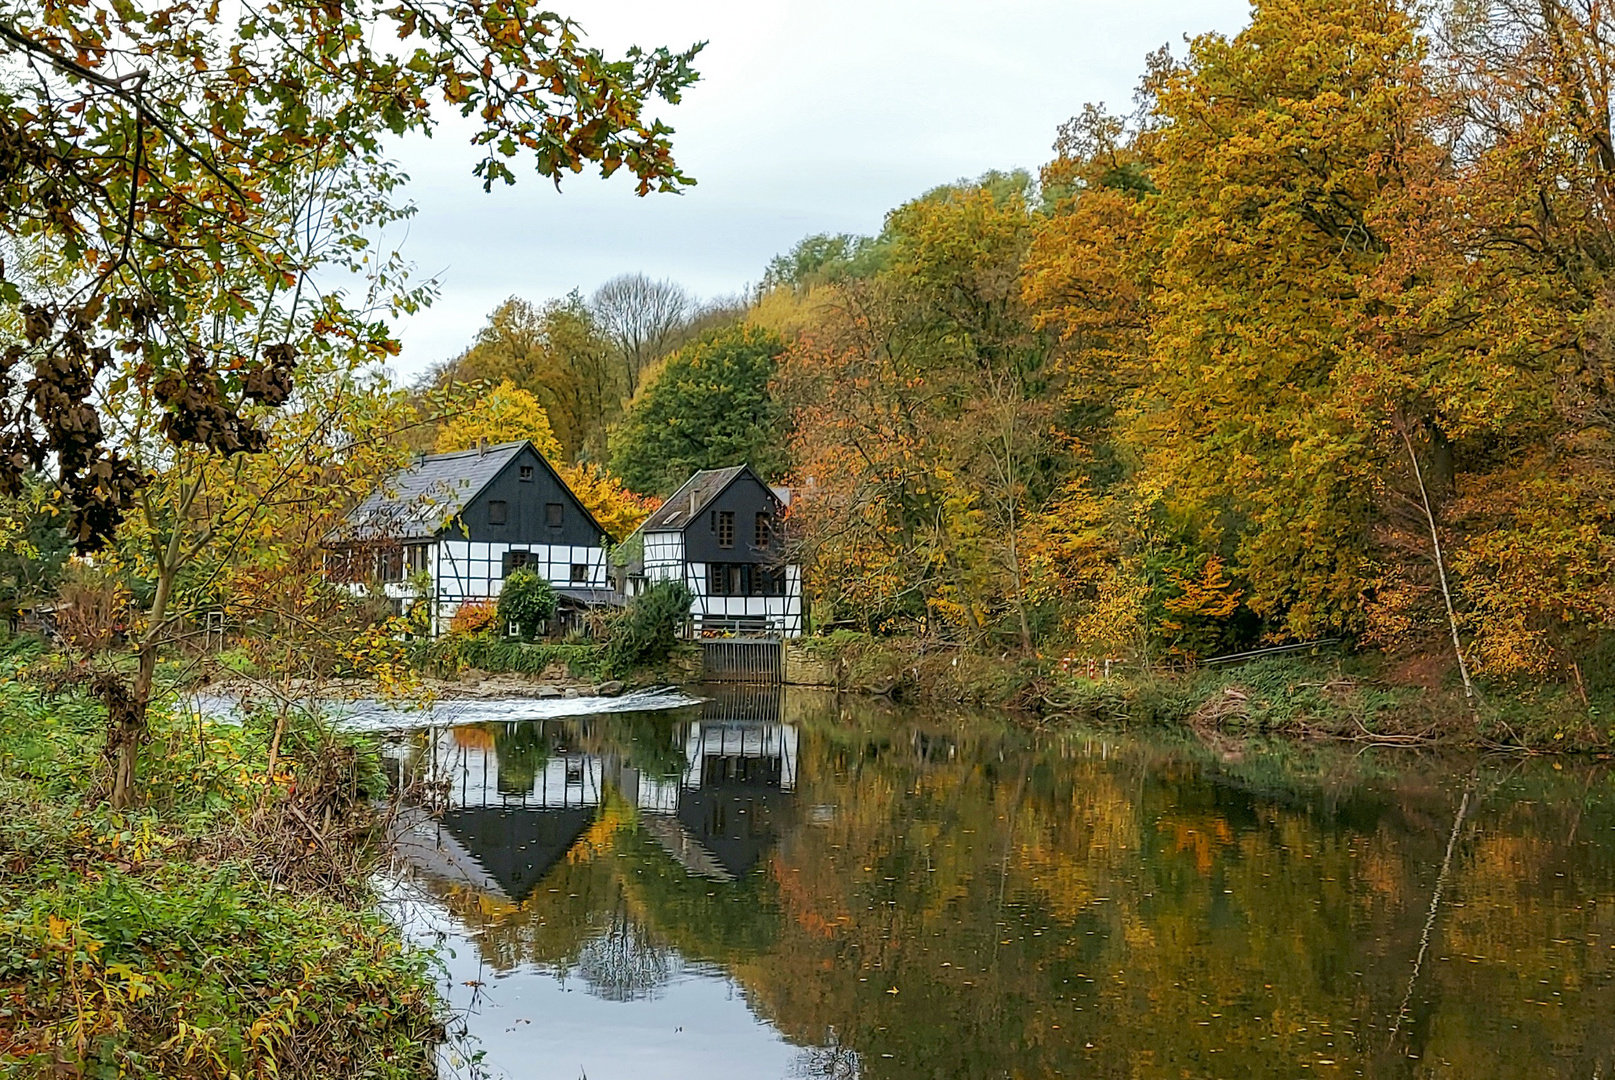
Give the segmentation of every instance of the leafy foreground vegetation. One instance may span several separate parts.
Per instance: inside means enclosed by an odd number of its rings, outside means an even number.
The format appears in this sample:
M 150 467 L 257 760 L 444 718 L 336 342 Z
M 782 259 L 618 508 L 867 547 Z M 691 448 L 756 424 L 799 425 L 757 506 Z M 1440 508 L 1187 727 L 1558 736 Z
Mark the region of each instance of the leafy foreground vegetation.
M 143 766 L 146 800 L 138 810 L 113 811 L 105 806 L 104 709 L 77 695 L 54 696 L 18 681 L 0 682 L 0 1073 L 19 1076 L 246 1077 L 430 1077 L 441 1032 L 429 955 L 406 949 L 398 933 L 371 910 L 367 879 L 381 824 L 368 803 L 382 783 L 371 748 L 332 737 L 294 717 L 274 746 L 273 724 L 202 724 L 155 707 Z

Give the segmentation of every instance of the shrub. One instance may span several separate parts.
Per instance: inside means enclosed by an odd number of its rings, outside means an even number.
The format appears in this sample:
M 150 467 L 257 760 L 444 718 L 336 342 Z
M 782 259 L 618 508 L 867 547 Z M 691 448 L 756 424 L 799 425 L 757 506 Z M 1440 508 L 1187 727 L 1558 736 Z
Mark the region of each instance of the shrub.
M 678 641 L 678 628 L 688 616 L 693 594 L 682 581 L 663 581 L 655 584 L 633 600 L 625 611 L 614 623 L 606 651 L 606 665 L 613 675 L 622 675 L 636 668 L 657 664 L 666 661 Z
M 490 601 L 469 601 L 460 605 L 451 619 L 449 629 L 451 634 L 461 636 L 475 636 L 497 627 L 499 616 L 496 605 Z
M 506 578 L 498 600 L 497 612 L 500 622 L 505 625 L 516 624 L 521 636 L 530 640 L 536 637 L 540 627 L 554 616 L 558 603 L 556 595 L 550 583 L 530 569 L 522 568 L 514 571 Z

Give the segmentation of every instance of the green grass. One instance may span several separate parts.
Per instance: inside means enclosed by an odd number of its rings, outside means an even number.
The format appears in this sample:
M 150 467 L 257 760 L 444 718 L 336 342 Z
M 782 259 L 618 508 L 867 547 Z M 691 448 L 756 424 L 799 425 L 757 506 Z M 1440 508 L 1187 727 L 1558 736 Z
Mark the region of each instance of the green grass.
M 264 724 L 210 725 L 164 712 L 153 717 L 153 740 L 142 761 L 147 801 L 137 810 L 113 813 L 96 799 L 104 774 L 101 708 L 76 696 L 49 697 L 14 677 L 0 680 L 0 1076 L 429 1078 L 440 1028 L 432 957 L 405 948 L 398 932 L 372 911 L 368 880 L 377 833 L 367 802 L 375 783 L 373 747 L 332 741 L 305 719 L 293 723 L 282 741 L 288 760 L 268 779 Z M 318 794 L 339 811 L 318 842 L 283 812 L 288 802 Z

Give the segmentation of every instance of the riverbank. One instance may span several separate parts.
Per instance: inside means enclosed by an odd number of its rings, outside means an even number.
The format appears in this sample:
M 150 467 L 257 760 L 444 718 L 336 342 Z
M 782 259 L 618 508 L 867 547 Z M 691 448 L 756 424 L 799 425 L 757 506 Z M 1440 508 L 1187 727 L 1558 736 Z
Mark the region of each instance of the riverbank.
M 293 718 L 283 729 L 271 768 L 272 729 L 267 724 L 215 725 L 158 709 L 141 767 L 145 800 L 135 811 L 112 812 L 103 803 L 105 710 L 75 693 L 55 695 L 15 678 L 0 682 L 0 1074 L 26 1076 L 372 1078 L 420 1080 L 433 1076 L 442 1023 L 429 955 L 406 948 L 396 929 L 376 914 L 370 879 L 381 850 L 384 823 L 371 807 L 384 784 L 374 747 Z
M 1479 684 L 1476 700 L 1469 700 L 1441 655 L 1393 661 L 1379 654 L 1355 654 L 1338 650 L 1260 658 L 1242 664 L 1155 671 L 1132 664 L 1095 662 L 1062 663 L 1054 658 L 988 654 L 916 640 L 840 633 L 794 645 L 819 681 L 849 692 L 881 694 L 912 701 L 958 703 L 1014 709 L 1039 726 L 1076 722 L 1124 726 L 1180 726 L 1232 736 L 1260 734 L 1556 752 L 1615 752 L 1615 684 L 1602 682 Z

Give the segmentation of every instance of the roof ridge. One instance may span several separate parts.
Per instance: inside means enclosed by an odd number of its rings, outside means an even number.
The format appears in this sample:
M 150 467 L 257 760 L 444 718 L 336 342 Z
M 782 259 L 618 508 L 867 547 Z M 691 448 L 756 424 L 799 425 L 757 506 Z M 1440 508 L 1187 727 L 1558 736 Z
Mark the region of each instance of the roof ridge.
M 460 450 L 429 453 L 424 453 L 412 465 L 424 461 L 434 461 L 469 454 L 484 456 L 495 451 L 502 451 L 526 445 L 531 440 L 517 440 L 495 444 L 490 444 L 480 447 L 471 447 Z
M 762 484 L 761 480 L 745 461 L 737 465 L 714 469 L 698 469 L 670 495 L 658 510 L 654 512 L 636 529 L 634 533 L 669 530 L 682 531 L 742 474 L 749 473 Z M 687 492 L 691 505 L 687 508 L 681 508 Z

